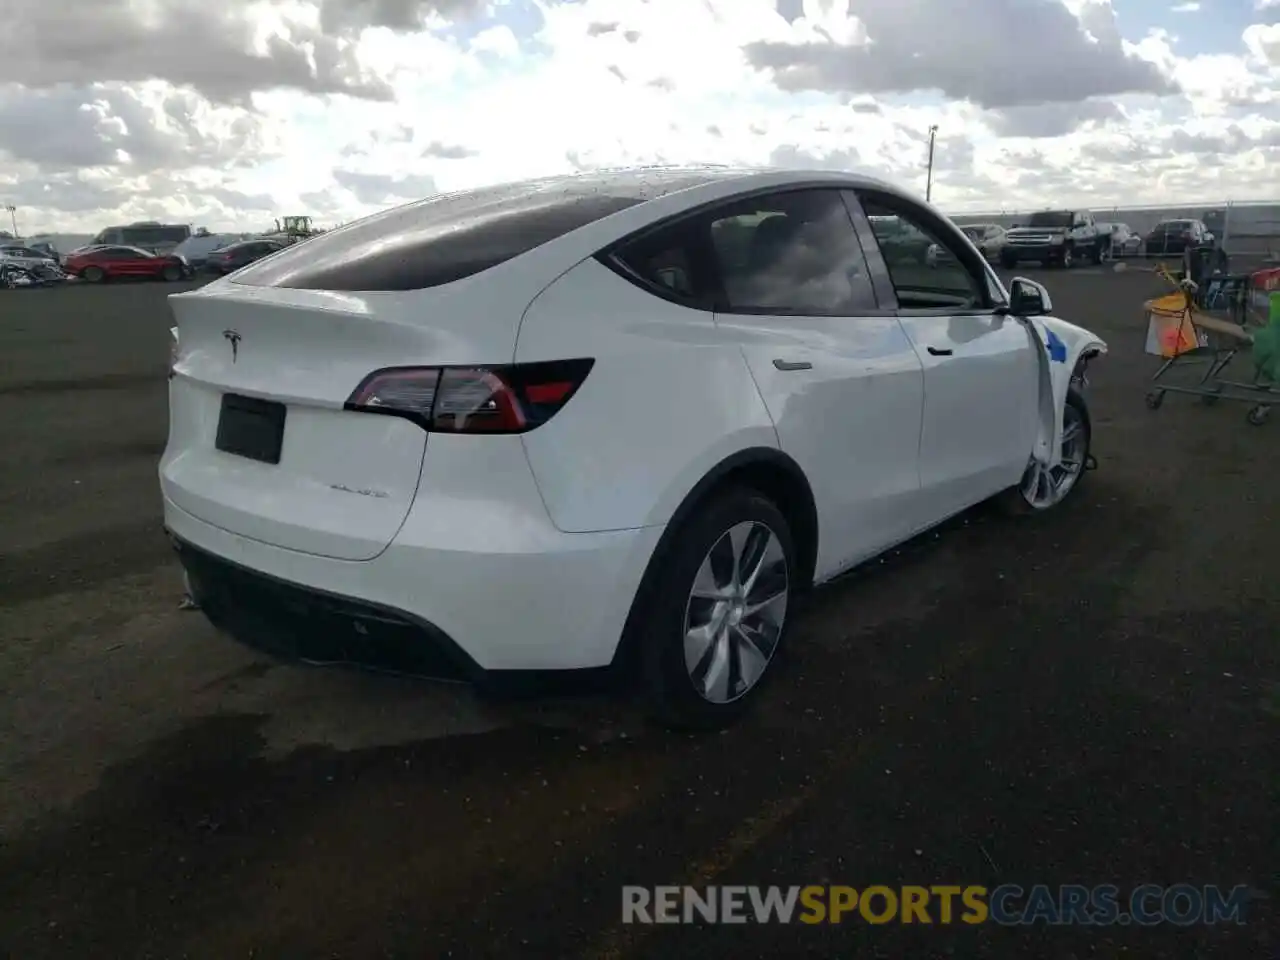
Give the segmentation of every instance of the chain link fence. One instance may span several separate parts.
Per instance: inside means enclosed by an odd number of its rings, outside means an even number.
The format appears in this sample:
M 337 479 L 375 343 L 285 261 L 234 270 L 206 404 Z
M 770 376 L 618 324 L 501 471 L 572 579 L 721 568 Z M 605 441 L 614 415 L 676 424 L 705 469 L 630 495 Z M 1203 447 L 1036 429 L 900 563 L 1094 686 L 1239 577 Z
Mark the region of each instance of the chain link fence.
M 1230 254 L 1266 260 L 1280 260 L 1280 203 L 1269 203 L 1222 201 L 1159 207 L 1141 206 L 1091 207 L 1091 211 L 1098 222 L 1126 224 L 1134 233 L 1145 237 L 1160 221 L 1180 219 L 1203 220 Z M 996 223 L 1006 228 L 1025 223 L 1035 209 L 1008 208 L 997 211 L 956 214 L 953 218 L 957 224 L 982 223 Z

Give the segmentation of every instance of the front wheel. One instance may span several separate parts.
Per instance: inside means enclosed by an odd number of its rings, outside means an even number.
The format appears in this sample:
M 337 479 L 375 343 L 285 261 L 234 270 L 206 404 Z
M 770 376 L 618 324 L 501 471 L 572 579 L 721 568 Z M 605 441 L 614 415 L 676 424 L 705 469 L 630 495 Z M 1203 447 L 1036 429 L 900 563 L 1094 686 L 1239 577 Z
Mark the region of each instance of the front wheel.
M 97 283 L 102 282 L 105 278 L 105 273 L 101 268 L 94 266 L 90 266 L 82 271 L 81 276 L 86 282 Z
M 1071 247 L 1067 245 L 1064 249 L 1060 257 L 1060 265 L 1064 270 L 1068 270 L 1074 265 L 1074 255 Z
M 796 582 L 795 551 L 788 521 L 772 501 L 751 489 L 732 489 L 713 498 L 676 534 L 678 538 L 662 566 L 641 631 L 643 676 L 651 713 L 664 724 L 681 729 L 718 729 L 729 725 L 743 713 L 757 694 L 787 634 Z
M 1042 513 L 1060 505 L 1077 489 L 1091 460 L 1091 421 L 1085 396 L 1075 387 L 1069 389 L 1063 413 L 1063 429 L 1061 445 L 1061 460 L 1058 466 L 1049 469 L 1032 457 L 1019 484 L 1004 493 L 1000 499 L 1007 512 L 1018 514 L 1031 514 Z
M 1000 262 L 1005 269 L 1011 269 L 1017 266 L 1018 261 L 1016 257 L 1001 253 Z
M 182 270 L 176 265 L 171 264 L 165 266 L 162 272 L 163 279 L 167 282 L 176 282 L 182 278 Z

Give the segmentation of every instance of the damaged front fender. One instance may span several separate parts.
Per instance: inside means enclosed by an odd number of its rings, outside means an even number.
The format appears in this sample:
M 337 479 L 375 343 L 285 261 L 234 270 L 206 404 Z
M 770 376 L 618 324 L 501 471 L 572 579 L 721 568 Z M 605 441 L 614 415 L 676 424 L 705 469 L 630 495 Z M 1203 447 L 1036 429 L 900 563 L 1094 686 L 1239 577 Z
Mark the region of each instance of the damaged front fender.
M 1049 467 L 1056 467 L 1061 459 L 1063 411 L 1071 384 L 1081 377 L 1089 362 L 1108 351 L 1105 341 L 1091 331 L 1056 317 L 1048 316 L 1022 317 L 1037 348 L 1040 371 L 1040 428 L 1033 453 L 1034 459 Z

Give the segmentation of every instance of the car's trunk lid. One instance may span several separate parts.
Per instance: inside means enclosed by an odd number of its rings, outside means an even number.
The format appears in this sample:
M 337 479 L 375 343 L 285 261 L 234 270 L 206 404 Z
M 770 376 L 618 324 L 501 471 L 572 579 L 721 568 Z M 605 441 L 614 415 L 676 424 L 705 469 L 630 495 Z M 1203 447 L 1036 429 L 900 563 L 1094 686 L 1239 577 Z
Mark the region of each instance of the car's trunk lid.
M 450 317 L 450 296 L 419 296 L 411 315 L 379 294 L 361 295 L 217 284 L 203 290 L 171 297 L 179 339 L 170 384 L 170 434 L 161 468 L 163 492 L 175 506 L 221 529 L 284 548 L 348 560 L 369 560 L 393 540 L 414 501 L 427 442 L 427 432 L 407 420 L 344 410 L 344 401 L 372 370 L 393 366 L 486 361 L 493 350 L 429 320 L 434 306 Z M 512 321 L 505 356 L 513 351 L 515 326 Z

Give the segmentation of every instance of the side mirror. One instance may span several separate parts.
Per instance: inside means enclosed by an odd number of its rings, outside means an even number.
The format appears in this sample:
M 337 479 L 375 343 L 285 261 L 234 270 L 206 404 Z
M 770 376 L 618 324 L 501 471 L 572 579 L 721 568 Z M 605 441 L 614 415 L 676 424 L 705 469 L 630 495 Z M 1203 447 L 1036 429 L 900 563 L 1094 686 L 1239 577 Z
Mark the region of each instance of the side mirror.
M 1047 290 L 1041 283 L 1022 277 L 1016 277 L 1011 281 L 1009 313 L 1015 316 L 1024 317 L 1050 314 L 1052 310 L 1052 300 Z

